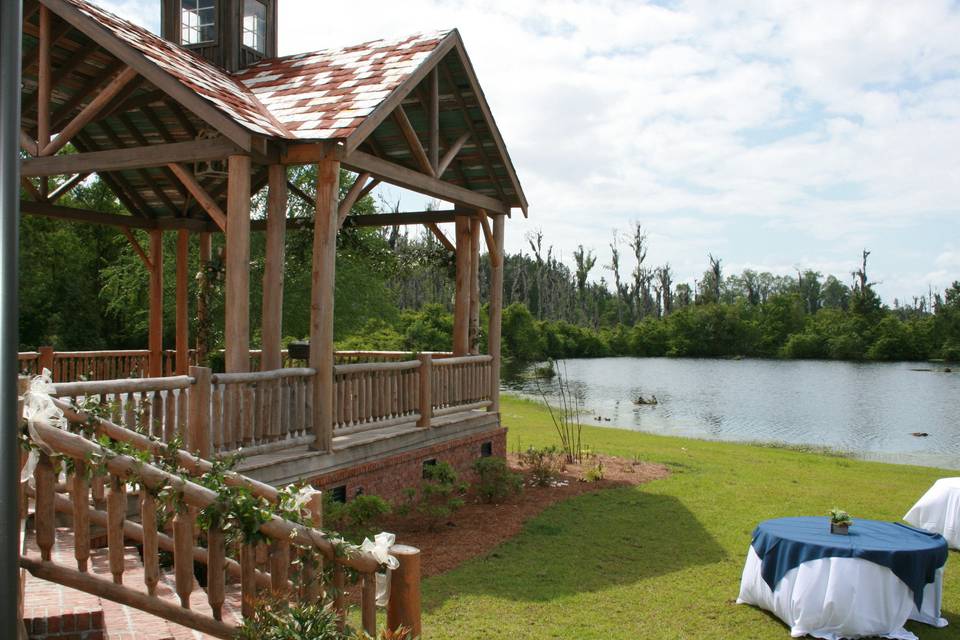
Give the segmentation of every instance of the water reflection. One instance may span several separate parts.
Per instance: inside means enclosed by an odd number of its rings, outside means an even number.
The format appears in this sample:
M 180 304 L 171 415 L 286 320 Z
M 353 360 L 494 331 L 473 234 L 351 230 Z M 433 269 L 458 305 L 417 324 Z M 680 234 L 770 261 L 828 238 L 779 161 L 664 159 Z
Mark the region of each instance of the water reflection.
M 856 363 L 797 361 L 606 358 L 571 360 L 561 363 L 573 394 L 583 407 L 583 422 L 668 434 L 727 440 L 772 441 L 834 447 L 865 458 L 960 468 L 960 373 L 944 373 L 926 363 Z M 505 385 L 528 396 L 538 397 L 537 384 L 527 379 L 513 379 Z M 555 395 L 558 384 L 554 381 L 538 381 L 543 392 Z M 658 398 L 657 405 L 634 405 L 637 396 Z M 912 432 L 928 432 L 928 437 L 913 437 Z

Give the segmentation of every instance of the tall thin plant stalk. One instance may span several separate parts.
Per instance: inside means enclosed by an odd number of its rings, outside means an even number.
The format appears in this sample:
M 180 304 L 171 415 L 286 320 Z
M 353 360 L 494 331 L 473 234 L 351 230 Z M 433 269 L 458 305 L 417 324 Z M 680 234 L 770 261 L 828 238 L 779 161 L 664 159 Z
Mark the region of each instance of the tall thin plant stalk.
M 582 424 L 581 420 L 582 408 L 576 394 L 570 391 L 565 362 L 562 366 L 556 361 L 552 359 L 550 362 L 554 370 L 557 387 L 557 399 L 560 405 L 555 408 L 546 392 L 541 385 L 538 377 L 536 381 L 537 390 L 550 416 L 561 442 L 561 448 L 564 453 L 568 463 L 581 463 L 583 458 L 582 437 Z

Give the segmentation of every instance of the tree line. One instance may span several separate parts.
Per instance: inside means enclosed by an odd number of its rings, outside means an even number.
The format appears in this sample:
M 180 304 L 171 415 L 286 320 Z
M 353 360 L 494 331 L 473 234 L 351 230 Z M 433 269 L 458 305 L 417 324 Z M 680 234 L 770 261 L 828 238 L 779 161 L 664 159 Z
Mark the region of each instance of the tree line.
M 929 291 L 906 302 L 882 303 L 867 275 L 869 252 L 864 252 L 858 269 L 842 278 L 804 269 L 789 277 L 750 270 L 727 274 L 722 259 L 709 253 L 704 274 L 691 285 L 676 281 L 670 264 L 650 264 L 648 234 L 639 223 L 610 241 L 610 263 L 598 266 L 595 251 L 580 245 L 574 253 L 572 267 L 564 263 L 540 231 L 527 236 L 524 250 L 504 256 L 504 357 L 518 363 L 550 358 L 615 356 L 766 357 L 898 360 L 937 358 L 960 360 L 960 281 L 942 292 Z M 125 237 L 115 228 L 25 216 L 21 223 L 20 341 L 22 350 L 48 344 L 60 349 L 143 348 L 147 339 L 147 272 Z M 346 228 L 339 233 L 336 271 L 335 340 L 341 349 L 446 350 L 451 344 L 455 257 L 426 229 L 418 227 Z M 288 341 L 308 335 L 312 231 L 292 228 L 287 232 L 283 321 Z M 191 336 L 202 328 L 211 347 L 223 346 L 222 237 L 215 235 L 212 262 L 201 265 L 195 246 L 190 257 L 192 304 L 203 294 L 212 318 L 208 327 L 191 326 Z M 257 347 L 265 247 L 263 234 L 251 234 L 251 341 Z M 113 212 L 122 208 L 103 183 L 95 179 L 75 188 L 60 204 Z M 165 237 L 165 344 L 174 344 L 174 235 Z M 370 214 L 399 208 L 368 196 L 356 203 L 351 213 Z M 314 168 L 302 167 L 291 171 L 292 182 L 309 195 L 314 181 Z M 313 207 L 291 195 L 288 217 L 310 219 Z M 489 259 L 481 257 L 481 298 L 489 299 Z M 254 199 L 253 216 L 264 215 L 263 194 Z M 344 171 L 340 189 L 348 190 L 353 178 Z

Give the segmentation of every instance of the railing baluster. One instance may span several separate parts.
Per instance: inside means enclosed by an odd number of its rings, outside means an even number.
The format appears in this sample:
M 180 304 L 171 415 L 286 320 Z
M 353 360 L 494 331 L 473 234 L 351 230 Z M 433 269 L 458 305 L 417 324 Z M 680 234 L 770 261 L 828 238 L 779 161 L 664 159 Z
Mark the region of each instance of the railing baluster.
M 248 618 L 252 616 L 254 612 L 256 600 L 256 552 L 254 544 L 245 542 L 241 544 L 240 554 L 241 574 L 241 610 L 244 618 Z
M 174 567 L 176 591 L 180 599 L 181 607 L 190 609 L 190 595 L 193 590 L 193 544 L 194 540 L 193 531 L 193 525 L 194 517 L 191 509 L 182 505 L 173 520 L 174 545 L 175 549 L 174 556 Z
M 212 386 L 211 390 L 212 408 L 212 435 L 213 445 L 212 450 L 219 453 L 224 447 L 225 441 L 223 399 L 223 386 L 219 384 Z
M 90 534 L 89 515 L 90 499 L 89 482 L 86 476 L 87 466 L 83 460 L 73 459 L 74 471 L 71 477 L 71 498 L 73 509 L 74 547 L 74 553 L 78 569 L 86 573 L 90 554 Z
M 141 520 L 143 531 L 143 548 L 144 582 L 150 596 L 155 596 L 159 579 L 159 561 L 158 538 L 157 509 L 156 499 L 147 487 L 141 485 L 140 496 Z
M 342 629 L 344 627 L 346 619 L 345 595 L 345 574 L 343 566 L 337 562 L 333 568 L 332 574 L 333 604 L 333 608 L 338 617 L 338 627 Z
M 55 538 L 55 508 L 54 504 L 55 484 L 56 480 L 51 459 L 46 453 L 41 451 L 39 455 L 39 459 L 34 471 L 36 493 L 35 506 L 35 532 L 37 545 L 40 549 L 42 561 L 50 561 Z
M 288 587 L 288 571 L 290 563 L 290 544 L 289 540 L 273 540 L 270 546 L 270 565 L 271 585 L 274 595 L 278 596 L 282 596 L 286 594 Z
M 172 442 L 178 434 L 176 402 L 176 398 L 173 390 L 163 391 L 165 412 L 164 419 L 164 438 L 165 442 Z M 182 436 L 186 434 L 179 434 Z
M 222 608 L 225 601 L 225 543 L 223 531 L 219 523 L 214 523 L 207 532 L 208 554 L 207 579 L 207 587 L 208 601 L 214 617 L 218 621 L 222 620 Z
M 361 604 L 361 616 L 362 626 L 365 632 L 371 637 L 376 637 L 376 576 L 373 572 L 363 574 L 362 579 Z
M 110 489 L 107 500 L 108 522 L 107 530 L 109 565 L 114 583 L 121 584 L 124 570 L 125 543 L 123 525 L 126 514 L 127 499 L 126 495 L 126 484 L 120 477 L 110 474 Z

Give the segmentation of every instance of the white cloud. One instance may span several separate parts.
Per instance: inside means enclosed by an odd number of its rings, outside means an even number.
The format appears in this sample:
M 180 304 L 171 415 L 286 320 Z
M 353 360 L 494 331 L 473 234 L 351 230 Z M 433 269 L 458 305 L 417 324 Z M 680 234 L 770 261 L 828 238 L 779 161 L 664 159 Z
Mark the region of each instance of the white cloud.
M 724 256 L 729 264 L 776 269 L 810 266 L 822 270 L 846 264 L 836 275 L 843 278 L 864 245 L 873 248 L 883 296 L 903 298 L 960 277 L 955 248 L 943 244 L 960 232 L 960 72 L 960 10 L 949 0 L 910 2 L 875 0 L 779 2 L 690 0 L 662 5 L 622 0 L 545 0 L 536 3 L 505 0 L 359 0 L 341 8 L 310 0 L 280 0 L 281 53 L 324 48 L 435 28 L 459 27 L 531 203 L 531 219 L 508 224 L 508 249 L 521 249 L 525 232 L 538 227 L 568 258 L 579 242 L 593 247 L 606 264 L 611 231 L 639 219 L 651 230 L 651 260 L 673 262 L 681 279 L 699 276 L 709 250 Z M 151 0 L 112 0 L 102 4 L 154 27 L 160 7 Z

